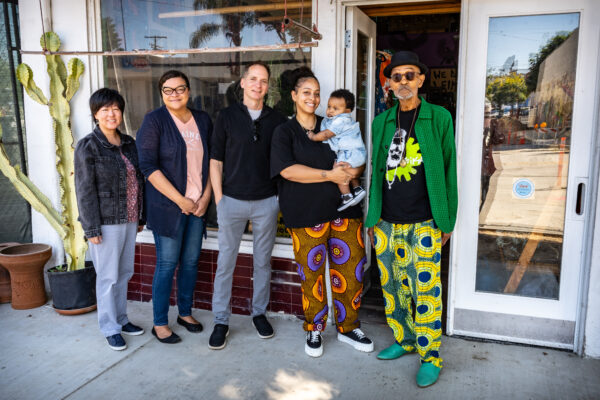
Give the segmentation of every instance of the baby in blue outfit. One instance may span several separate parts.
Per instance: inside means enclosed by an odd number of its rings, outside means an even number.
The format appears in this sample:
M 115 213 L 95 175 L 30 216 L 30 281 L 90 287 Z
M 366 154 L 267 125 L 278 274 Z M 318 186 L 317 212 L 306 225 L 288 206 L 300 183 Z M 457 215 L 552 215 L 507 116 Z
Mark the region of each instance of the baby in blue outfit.
M 314 141 L 323 141 L 327 142 L 333 151 L 337 153 L 337 162 L 345 162 L 354 168 L 364 165 L 366 161 L 366 150 L 361 135 L 359 123 L 353 120 L 351 116 L 355 103 L 355 97 L 351 92 L 345 89 L 338 89 L 331 93 L 326 110 L 327 117 L 322 120 L 321 127 L 322 131 L 318 133 L 309 132 L 309 138 Z M 337 208 L 339 212 L 360 202 L 366 195 L 366 191 L 361 187 L 358 179 L 352 179 L 349 184 L 342 184 L 338 185 L 342 199 L 341 205 Z

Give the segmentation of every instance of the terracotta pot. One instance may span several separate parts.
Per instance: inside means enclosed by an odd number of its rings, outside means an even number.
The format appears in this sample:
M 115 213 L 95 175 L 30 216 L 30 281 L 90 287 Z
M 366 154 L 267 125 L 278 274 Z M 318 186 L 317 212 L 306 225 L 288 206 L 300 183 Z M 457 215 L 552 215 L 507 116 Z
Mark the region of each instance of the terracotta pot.
M 0 303 L 11 303 L 11 293 L 10 274 L 5 268 L 0 265 Z M 0 250 L 5 249 L 3 248 L 21 244 L 16 242 L 8 242 L 6 243 L 0 243 Z
M 12 292 L 12 308 L 20 310 L 38 307 L 46 303 L 46 296 L 44 284 L 43 271 L 44 266 L 51 256 L 52 252 L 52 248 L 48 245 L 44 244 L 22 244 L 4 248 L 0 252 L 0 265 L 4 266 L 10 273 Z

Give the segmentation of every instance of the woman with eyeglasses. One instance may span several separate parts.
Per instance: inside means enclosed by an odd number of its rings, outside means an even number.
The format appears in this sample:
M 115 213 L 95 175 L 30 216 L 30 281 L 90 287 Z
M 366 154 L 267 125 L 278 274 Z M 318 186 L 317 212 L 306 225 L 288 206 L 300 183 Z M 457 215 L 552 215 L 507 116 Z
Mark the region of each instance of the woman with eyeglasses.
M 178 343 L 182 339 L 168 327 L 169 300 L 175 268 L 179 265 L 177 279 L 177 300 L 178 312 L 177 323 L 191 332 L 201 332 L 203 328 L 200 322 L 193 318 L 191 310 L 197 274 L 197 267 L 205 226 L 204 218 L 211 196 L 211 186 L 209 177 L 209 140 L 213 125 L 207 113 L 188 108 L 190 87 L 188 77 L 180 71 L 172 70 L 164 73 L 157 83 L 164 105 L 146 115 L 137 134 L 137 145 L 141 170 L 146 178 L 147 226 L 153 232 L 157 259 L 152 288 L 154 323 L 152 333 L 161 343 Z

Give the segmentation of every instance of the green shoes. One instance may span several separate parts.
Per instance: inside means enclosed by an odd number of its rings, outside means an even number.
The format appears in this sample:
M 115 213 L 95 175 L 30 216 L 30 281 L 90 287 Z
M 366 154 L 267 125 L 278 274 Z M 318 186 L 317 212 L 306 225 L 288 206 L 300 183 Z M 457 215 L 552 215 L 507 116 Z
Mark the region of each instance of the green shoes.
M 408 353 L 410 353 L 397 343 L 392 344 L 392 345 L 378 353 L 377 358 L 381 360 L 391 360 L 396 359 Z
M 417 385 L 422 388 L 430 386 L 437 382 L 441 369 L 442 368 L 438 367 L 431 363 L 422 363 L 416 377 Z M 396 342 L 387 348 L 381 351 L 377 356 L 378 359 L 383 360 L 391 360 L 399 358 L 410 352 L 404 349 L 401 345 Z
M 416 379 L 417 385 L 422 388 L 435 384 L 439 376 L 441 369 L 442 368 L 438 367 L 431 363 L 422 363 L 420 368 L 417 374 Z

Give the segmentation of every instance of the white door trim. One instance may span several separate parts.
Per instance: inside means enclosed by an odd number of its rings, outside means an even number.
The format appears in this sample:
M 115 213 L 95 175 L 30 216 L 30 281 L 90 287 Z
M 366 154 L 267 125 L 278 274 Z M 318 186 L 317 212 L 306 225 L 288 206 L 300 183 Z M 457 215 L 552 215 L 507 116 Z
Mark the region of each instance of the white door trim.
M 587 137 L 578 141 L 578 147 L 571 154 L 571 160 L 590 160 L 584 164 L 574 162 L 569 165 L 569 182 L 565 218 L 565 224 L 577 225 L 582 234 L 579 240 L 585 240 L 580 261 L 584 267 L 569 272 L 579 274 L 567 287 L 563 279 L 566 274 L 561 274 L 561 298 L 567 292 L 573 298 L 563 307 L 561 319 L 565 318 L 564 307 L 568 307 L 575 323 L 575 334 L 571 348 L 581 351 L 584 322 L 581 317 L 588 293 L 583 283 L 589 274 L 589 256 L 596 201 L 595 181 L 587 185 L 585 201 L 586 209 L 584 218 L 573 217 L 575 183 L 577 178 L 596 179 L 591 172 L 596 169 L 594 159 L 587 154 L 582 158 L 582 154 L 597 146 L 597 139 L 591 130 L 596 131 L 598 125 L 597 118 L 599 85 L 597 79 L 590 82 L 589 76 L 598 77 L 598 28 L 595 23 L 600 13 L 598 6 L 591 1 L 582 0 L 568 3 L 551 0 L 542 3 L 510 0 L 496 3 L 504 6 L 494 12 L 488 12 L 491 2 L 485 2 L 486 12 L 478 9 L 483 2 L 472 0 L 463 0 L 461 14 L 461 27 L 459 57 L 459 72 L 457 122 L 457 140 L 459 176 L 459 215 L 456 230 L 456 238 L 452 245 L 449 290 L 448 334 L 466 334 L 455 327 L 455 312 L 457 308 L 457 298 L 464 294 L 464 282 L 459 282 L 457 277 L 460 272 L 473 267 L 471 258 L 458 260 L 458 250 L 477 239 L 477 232 L 472 232 L 473 220 L 479 221 L 473 193 L 479 189 L 478 181 L 466 189 L 460 182 L 469 176 L 472 181 L 473 170 L 479 171 L 479 164 L 460 156 L 465 153 L 464 130 L 483 126 L 483 102 L 468 105 L 464 97 L 467 83 L 465 72 L 467 57 L 467 44 L 477 47 L 485 52 L 487 48 L 487 30 L 485 36 L 469 37 L 466 32 L 475 25 L 469 22 L 469 11 L 473 12 L 472 19 L 486 19 L 485 26 L 488 27 L 488 17 L 580 12 L 577 72 L 573 118 L 573 131 L 584 130 L 589 137 L 589 147 Z M 532 311 L 556 307 L 557 302 L 537 299 L 528 299 L 529 306 L 516 310 L 518 300 L 502 299 L 503 303 L 515 303 L 505 311 L 511 315 L 526 314 Z M 469 301 L 471 305 L 479 303 L 474 309 L 485 310 L 481 302 L 492 301 L 495 296 L 471 291 L 469 296 L 478 301 Z M 563 247 L 572 246 L 575 238 L 566 234 Z M 560 313 L 561 309 L 552 311 L 539 317 L 552 318 L 552 312 Z M 589 125 L 585 121 L 586 115 L 593 115 L 594 121 Z M 491 334 L 481 334 L 482 338 L 499 339 Z M 469 108 L 469 119 L 465 117 L 465 108 Z M 470 97 L 478 95 L 479 88 L 475 94 L 471 88 Z M 463 310 L 466 303 L 462 301 L 459 307 Z M 554 343 L 553 346 L 564 348 L 564 345 Z M 534 344 L 534 339 L 523 342 Z M 478 74 L 470 79 L 480 79 Z M 463 288 L 458 290 L 458 282 Z M 471 194 L 465 198 L 465 192 Z

